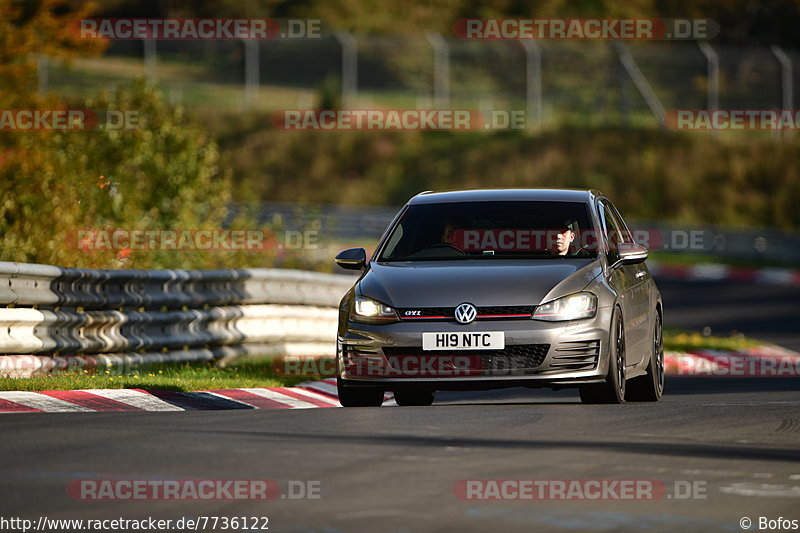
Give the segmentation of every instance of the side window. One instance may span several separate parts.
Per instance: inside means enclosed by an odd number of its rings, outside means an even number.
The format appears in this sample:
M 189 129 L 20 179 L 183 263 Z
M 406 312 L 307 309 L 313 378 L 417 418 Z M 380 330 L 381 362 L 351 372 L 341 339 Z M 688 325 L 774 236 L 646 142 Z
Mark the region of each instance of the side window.
M 633 237 L 630 232 L 627 225 L 620 214 L 616 208 L 613 204 L 608 203 L 608 208 L 611 212 L 612 216 L 617 223 L 621 232 L 621 241 L 628 243 L 635 242 Z
M 404 234 L 402 223 L 398 223 L 394 231 L 390 237 L 382 254 L 384 256 L 388 256 L 393 254 Z
M 621 238 L 619 223 L 615 220 L 607 202 L 601 201 L 599 204 L 599 210 L 603 226 L 603 230 L 608 246 L 607 257 L 609 264 L 615 263 L 618 258 L 618 246 Z

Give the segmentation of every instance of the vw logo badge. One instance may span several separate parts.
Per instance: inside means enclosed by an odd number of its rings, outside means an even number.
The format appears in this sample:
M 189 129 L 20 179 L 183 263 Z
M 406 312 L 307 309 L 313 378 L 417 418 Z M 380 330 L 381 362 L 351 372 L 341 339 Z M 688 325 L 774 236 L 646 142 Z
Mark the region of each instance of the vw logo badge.
M 455 310 L 455 317 L 458 322 L 463 324 L 467 324 L 472 322 L 476 318 L 477 312 L 476 308 L 474 305 L 467 303 L 461 303 Z

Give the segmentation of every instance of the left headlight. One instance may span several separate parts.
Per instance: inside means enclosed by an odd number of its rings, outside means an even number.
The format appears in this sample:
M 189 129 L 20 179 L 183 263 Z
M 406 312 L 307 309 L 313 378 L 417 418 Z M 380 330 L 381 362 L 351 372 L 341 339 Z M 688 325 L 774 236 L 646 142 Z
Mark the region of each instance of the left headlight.
M 372 299 L 361 296 L 356 296 L 354 303 L 354 307 L 350 319 L 355 322 L 368 323 L 384 323 L 398 321 L 398 316 L 394 308 Z
M 587 318 L 591 318 L 595 316 L 597 307 L 597 298 L 594 294 L 587 292 L 582 292 L 556 299 L 537 306 L 531 318 L 538 320 L 551 321 L 566 321 Z

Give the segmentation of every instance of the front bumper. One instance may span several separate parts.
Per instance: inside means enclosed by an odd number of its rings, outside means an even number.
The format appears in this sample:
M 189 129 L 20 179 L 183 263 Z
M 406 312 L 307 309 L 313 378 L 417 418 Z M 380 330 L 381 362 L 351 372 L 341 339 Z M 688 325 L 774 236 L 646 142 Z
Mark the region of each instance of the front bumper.
M 607 373 L 609 328 L 613 307 L 599 308 L 595 318 L 566 322 L 549 322 L 533 320 L 485 320 L 463 325 L 454 321 L 418 322 L 406 321 L 382 325 L 372 325 L 349 322 L 338 337 L 337 373 L 341 384 L 348 387 L 379 387 L 389 390 L 407 389 L 462 390 L 479 390 L 517 386 L 536 387 L 565 387 L 604 382 Z M 468 350 L 422 351 L 422 332 L 488 332 L 501 331 L 505 334 L 505 350 Z

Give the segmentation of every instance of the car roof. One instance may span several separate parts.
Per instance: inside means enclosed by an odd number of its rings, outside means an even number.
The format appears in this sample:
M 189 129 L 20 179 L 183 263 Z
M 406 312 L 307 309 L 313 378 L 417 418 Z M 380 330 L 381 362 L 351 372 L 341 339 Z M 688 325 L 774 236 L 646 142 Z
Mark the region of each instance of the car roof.
M 543 201 L 586 202 L 596 197 L 603 196 L 599 191 L 583 189 L 475 189 L 440 192 L 434 192 L 428 191 L 418 194 L 409 201 L 409 205 L 461 202 L 504 201 Z

